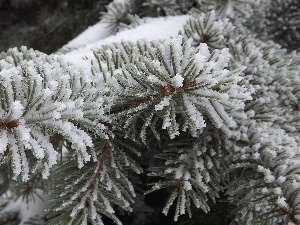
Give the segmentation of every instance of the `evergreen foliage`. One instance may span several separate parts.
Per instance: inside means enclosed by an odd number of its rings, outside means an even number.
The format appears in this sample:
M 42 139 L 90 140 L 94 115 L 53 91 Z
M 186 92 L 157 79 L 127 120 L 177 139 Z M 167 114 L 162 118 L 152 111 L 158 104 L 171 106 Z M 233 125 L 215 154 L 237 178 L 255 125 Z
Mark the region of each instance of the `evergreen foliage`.
M 176 37 L 153 41 L 144 40 L 119 42 L 100 46 L 93 50 L 93 56 L 81 59 L 91 61 L 88 70 L 82 70 L 75 65 L 66 62 L 57 54 L 48 55 L 25 47 L 10 49 L 0 54 L 0 194 L 0 224 L 43 224 L 56 225 L 95 224 L 142 225 L 153 224 L 222 224 L 243 225 L 300 225 L 300 140 L 299 136 L 300 120 L 300 59 L 299 46 L 299 1 L 270 0 L 198 0 L 184 1 L 166 0 L 162 1 L 114 0 L 107 5 L 107 12 L 102 14 L 99 22 L 107 25 L 111 34 L 133 29 L 147 22 L 149 16 L 156 17 L 180 15 L 190 15 Z M 20 199 L 28 203 L 40 197 L 41 191 L 49 196 L 45 217 L 36 216 L 23 221 L 24 216 L 8 207 L 13 200 Z M 221 211 L 226 214 L 233 208 L 231 215 L 224 215 L 221 223 L 218 218 L 210 220 L 198 212 Z M 16 7 L 37 4 L 36 1 L 15 1 L 11 3 Z M 157 215 L 158 211 L 168 216 L 163 219 Z M 286 13 L 286 18 L 279 17 L 281 10 Z M 133 219 L 129 220 L 128 212 L 132 213 Z
M 82 167 L 84 161 L 88 161 L 90 157 L 87 152 L 87 147 L 93 147 L 92 140 L 87 132 L 92 131 L 97 135 L 104 136 L 101 131 L 101 125 L 97 124 L 104 113 L 103 99 L 91 79 L 69 65 L 66 65 L 55 56 L 49 57 L 45 54 L 29 50 L 24 47 L 19 51 L 16 49 L 11 49 L 6 53 L 1 53 L 1 145 L 2 161 L 7 161 L 11 163 L 14 171 L 14 176 L 18 176 L 22 171 L 22 180 L 25 181 L 29 179 L 29 175 L 30 167 L 44 167 L 43 177 L 47 178 L 49 174 L 49 169 L 56 163 L 58 155 L 53 146 L 57 138 L 70 143 L 71 148 L 77 152 L 79 166 Z M 28 158 L 33 158 L 34 164 L 30 165 Z M 80 129 L 77 125 L 82 125 Z M 97 112 L 93 109 L 97 108 Z

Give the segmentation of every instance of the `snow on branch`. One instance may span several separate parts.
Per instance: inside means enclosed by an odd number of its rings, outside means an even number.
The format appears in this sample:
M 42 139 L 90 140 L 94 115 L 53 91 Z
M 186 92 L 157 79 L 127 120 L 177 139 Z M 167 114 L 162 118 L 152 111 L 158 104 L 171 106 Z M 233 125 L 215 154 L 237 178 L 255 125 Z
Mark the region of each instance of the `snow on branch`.
M 250 93 L 242 86 L 238 84 L 242 79 L 239 75 L 244 68 L 238 68 L 231 71 L 227 70 L 228 63 L 231 57 L 229 53 L 228 49 L 216 50 L 210 52 L 206 44 L 201 44 L 198 48 L 194 48 L 191 44 L 191 39 L 183 43 L 182 36 L 169 41 L 157 42 L 152 42 L 151 46 L 147 46 L 146 51 L 132 63 L 124 63 L 124 66 L 113 73 L 111 85 L 113 86 L 112 90 L 117 90 L 117 104 L 115 110 L 122 118 L 127 117 L 124 127 L 126 129 L 133 127 L 139 117 L 145 117 L 147 120 L 143 129 L 147 128 L 153 118 L 157 115 L 163 119 L 163 128 L 167 130 L 171 138 L 175 138 L 180 132 L 180 126 L 183 131 L 188 128 L 194 137 L 206 126 L 204 115 L 218 128 L 229 134 L 226 128 L 231 128 L 236 126 L 233 116 L 230 115 L 232 110 L 242 112 L 244 101 L 251 99 Z M 177 118 L 183 119 L 183 123 L 179 124 Z M 145 135 L 145 130 L 142 130 L 141 134 Z M 118 108 L 117 105 L 122 105 L 122 108 Z
M 30 165 L 27 158 L 31 155 L 37 160 L 37 164 L 44 164 L 43 178 L 47 178 L 49 174 L 49 169 L 57 163 L 58 149 L 54 148 L 51 138 L 57 135 L 61 135 L 63 140 L 71 144 L 72 148 L 77 153 L 79 166 L 82 167 L 84 162 L 89 161 L 91 156 L 87 148 L 93 146 L 93 142 L 87 131 L 98 128 L 97 134 L 105 138 L 104 127 L 93 125 L 103 119 L 103 115 L 107 107 L 103 105 L 105 101 L 95 86 L 92 77 L 83 74 L 72 66 L 66 64 L 56 56 L 48 56 L 42 53 L 22 47 L 20 50 L 14 48 L 0 55 L 0 108 L 0 120 L 1 162 L 11 160 L 15 176 L 22 174 L 23 180 L 29 179 L 30 168 L 35 165 Z M 77 127 L 77 124 L 81 124 L 82 128 Z
M 191 208 L 192 203 L 197 207 L 207 213 L 210 209 L 209 205 L 207 204 L 208 196 L 214 201 L 219 197 L 218 191 L 222 190 L 221 183 L 222 172 L 223 168 L 218 158 L 220 147 L 217 145 L 221 142 L 219 135 L 215 134 L 204 134 L 195 139 L 188 139 L 184 141 L 171 144 L 162 154 L 157 155 L 157 157 L 165 160 L 165 165 L 156 167 L 149 168 L 150 174 L 148 175 L 162 178 L 158 182 L 154 183 L 152 187 L 146 194 L 150 193 L 163 188 L 168 188 L 172 190 L 163 210 L 163 214 L 167 214 L 171 206 L 177 198 L 174 220 L 177 221 L 179 216 L 188 213 L 190 218 L 192 217 Z
M 133 160 L 128 153 L 132 150 L 127 140 L 122 142 L 122 138 L 117 136 L 113 139 L 107 140 L 95 139 L 95 152 L 97 160 L 94 162 L 88 162 L 82 169 L 78 170 L 72 155 L 68 155 L 68 159 L 62 166 L 56 167 L 50 177 L 52 188 L 50 193 L 51 197 L 48 208 L 48 217 L 52 217 L 51 224 L 87 224 L 91 222 L 95 224 L 103 224 L 102 215 L 111 218 L 116 224 L 121 225 L 121 221 L 116 216 L 113 206 L 117 205 L 127 211 L 132 211 L 130 205 L 133 201 L 135 194 L 134 189 L 132 184 L 126 176 L 129 167 L 138 173 L 142 172 L 141 168 Z M 76 172 L 70 176 L 69 171 Z M 64 175 L 64 179 L 57 179 Z

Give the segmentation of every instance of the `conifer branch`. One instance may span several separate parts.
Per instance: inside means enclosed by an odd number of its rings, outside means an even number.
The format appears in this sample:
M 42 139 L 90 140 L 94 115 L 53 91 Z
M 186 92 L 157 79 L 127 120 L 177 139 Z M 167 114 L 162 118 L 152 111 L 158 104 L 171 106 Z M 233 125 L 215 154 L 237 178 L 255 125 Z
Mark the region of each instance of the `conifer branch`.
M 206 195 L 209 195 L 213 201 L 219 197 L 218 193 L 222 188 L 220 183 L 223 178 L 221 174 L 222 168 L 222 164 L 218 161 L 217 156 L 220 146 L 217 145 L 218 141 L 217 137 L 218 133 L 214 133 L 201 136 L 197 140 L 189 139 L 182 143 L 174 143 L 165 150 L 164 152 L 156 157 L 166 160 L 164 166 L 150 168 L 150 176 L 157 176 L 163 178 L 159 182 L 155 183 L 151 189 L 145 193 L 148 194 L 154 191 L 164 188 L 171 188 L 173 189 L 163 211 L 164 215 L 168 213 L 170 207 L 177 197 L 177 203 L 174 220 L 177 221 L 179 216 L 185 214 L 186 209 L 191 218 L 191 201 L 195 204 L 196 208 L 200 208 L 207 213 L 210 209 L 207 203 L 208 199 Z
M 136 193 L 141 194 L 145 189 L 131 173 L 142 173 L 141 165 L 147 168 L 153 182 L 147 194 L 166 188 L 169 195 L 164 207 L 156 202 L 155 208 L 161 208 L 165 215 L 174 207 L 174 220 L 187 213 L 191 219 L 195 207 L 206 213 L 213 208 L 211 202 L 217 204 L 219 198 L 229 200 L 236 208 L 234 222 L 245 225 L 263 225 L 300 224 L 300 155 L 299 151 L 300 53 L 284 49 L 281 45 L 298 50 L 299 30 L 299 4 L 297 0 L 228 0 L 203 0 L 199 1 L 157 0 L 115 0 L 110 2 L 97 27 L 107 23 L 112 33 L 120 32 L 115 36 L 87 46 L 83 51 L 92 46 L 99 49 L 93 50 L 93 55 L 85 52 L 84 61 L 92 57 L 90 71 L 85 61 L 84 70 L 77 69 L 81 66 L 80 60 L 72 58 L 73 51 L 62 57 L 55 54 L 49 55 L 23 47 L 19 49 L 14 48 L 0 54 L 0 193 L 10 193 L 12 197 L 23 197 L 29 201 L 36 197 L 38 188 L 50 193 L 50 199 L 47 210 L 48 225 L 103 224 L 103 216 L 110 218 L 116 224 L 120 225 L 119 209 L 131 212 L 135 207 Z M 161 20 L 146 17 L 183 14 L 189 15 L 165 18 L 166 24 L 174 19 L 187 22 L 180 27 L 174 26 L 179 35 L 167 34 L 164 40 L 149 36 L 147 40 L 127 41 L 102 45 L 117 40 L 127 34 L 139 36 L 142 29 Z M 18 214 L 5 212 L 5 201 L 0 206 L 0 222 L 17 221 Z M 143 225 L 142 221 L 149 217 L 152 224 L 153 209 L 149 216 L 132 216 L 136 219 L 132 224 Z M 26 222 L 39 225 L 46 221 L 37 216 L 30 219 Z M 207 224 L 211 222 L 204 219 L 192 218 L 199 223 Z M 77 65 L 67 64 L 64 60 L 75 61 Z M 284 18 L 278 14 L 283 10 L 285 14 Z M 226 189 L 226 197 L 219 194 Z M 61 153 L 61 163 L 57 162 Z M 143 201 L 139 198 L 137 204 Z M 127 38 L 133 40 L 137 37 Z
M 97 120 L 105 121 L 104 112 L 110 105 L 104 106 L 105 101 L 97 90 L 92 79 L 86 76 L 80 71 L 64 63 L 59 57 L 51 56 L 51 57 L 36 51 L 28 50 L 24 47 L 20 49 L 11 49 L 6 53 L 1 53 L 0 60 L 0 72 L 1 78 L 0 83 L 1 89 L 0 134 L 2 142 L 0 149 L 0 153 L 7 155 L 8 146 L 14 168 L 15 176 L 22 174 L 24 181 L 29 179 L 29 169 L 34 166 L 33 161 L 29 162 L 29 158 L 32 157 L 36 159 L 35 165 L 44 164 L 44 178 L 48 177 L 50 168 L 56 164 L 58 152 L 54 147 L 50 140 L 57 135 L 63 136 L 64 141 L 71 143 L 72 148 L 77 153 L 79 166 L 83 166 L 83 162 L 91 158 L 86 148 L 93 146 L 92 140 L 88 133 L 92 131 L 99 136 L 105 137 L 106 135 L 101 128 L 101 124 L 95 124 Z M 5 157 L 0 160 L 6 161 Z
M 186 85 L 183 85 L 183 87 L 178 87 L 178 88 L 171 85 L 165 86 L 167 87 L 162 88 L 157 91 L 157 94 L 137 100 L 136 102 L 131 103 L 131 105 L 118 109 L 113 109 L 109 112 L 112 113 L 112 114 L 121 112 L 140 106 L 141 104 L 153 101 L 153 99 L 155 99 L 159 100 L 165 97 L 167 97 L 176 93 L 181 94 L 182 94 L 195 86 L 196 86 L 196 81 L 192 81 Z M 217 91 L 220 89 L 216 87 L 217 88 L 212 88 L 212 90 Z
M 98 163 L 98 165 L 96 169 L 96 172 L 93 178 L 92 177 L 92 181 L 88 187 L 87 190 L 90 191 L 90 196 L 92 196 L 94 191 L 95 191 L 95 187 L 98 179 L 100 178 L 102 169 L 103 169 L 103 166 L 107 157 L 108 152 L 110 148 L 110 144 L 109 141 L 107 141 L 103 144 L 105 145 L 102 147 L 100 159 Z

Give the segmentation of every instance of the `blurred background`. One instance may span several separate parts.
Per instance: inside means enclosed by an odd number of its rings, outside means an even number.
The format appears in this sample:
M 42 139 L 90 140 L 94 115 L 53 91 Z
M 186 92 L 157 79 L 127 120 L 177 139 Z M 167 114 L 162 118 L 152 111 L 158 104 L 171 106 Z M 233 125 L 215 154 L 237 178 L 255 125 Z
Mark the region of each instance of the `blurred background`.
M 105 6 L 111 2 L 110 0 L 0 0 L 0 52 L 5 51 L 11 47 L 19 47 L 23 45 L 48 54 L 54 52 L 83 31 L 89 26 L 94 24 L 99 21 L 100 13 L 106 11 Z

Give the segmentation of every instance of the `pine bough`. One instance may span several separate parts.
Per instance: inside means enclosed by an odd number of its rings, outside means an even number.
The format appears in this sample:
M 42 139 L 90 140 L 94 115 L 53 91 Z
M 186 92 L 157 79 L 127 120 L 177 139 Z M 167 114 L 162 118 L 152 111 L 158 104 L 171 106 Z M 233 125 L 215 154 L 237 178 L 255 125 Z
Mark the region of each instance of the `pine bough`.
M 267 6 L 268 1 L 254 1 L 197 1 L 199 8 L 190 10 L 190 18 L 177 37 L 167 40 L 149 42 L 144 40 L 133 42 L 125 41 L 104 46 L 94 51 L 94 57 L 91 63 L 91 73 L 82 72 L 73 65 L 67 64 L 56 55 L 48 55 L 23 47 L 19 49 L 14 48 L 0 54 L 0 155 L 1 169 L 6 172 L 1 175 L 6 181 L 6 188 L 1 188 L 2 194 L 24 183 L 31 186 L 28 195 L 34 195 L 39 187 L 51 195 L 47 210 L 48 224 L 103 224 L 102 216 L 110 217 L 116 224 L 122 224 L 115 214 L 116 206 L 131 212 L 135 195 L 134 180 L 129 180 L 133 173 L 143 173 L 140 163 L 142 145 L 151 151 L 153 141 L 164 143 L 162 151 L 155 156 L 164 163 L 148 167 L 148 175 L 157 178 L 146 194 L 165 188 L 171 191 L 163 211 L 166 215 L 175 203 L 175 221 L 186 212 L 192 218 L 191 207 L 199 208 L 205 212 L 210 210 L 208 200 L 217 201 L 221 192 L 225 192 L 229 199 L 237 208 L 235 220 L 243 224 L 299 224 L 300 181 L 299 116 L 300 106 L 299 75 L 300 67 L 299 52 L 288 52 L 273 42 L 255 37 L 250 23 L 241 24 L 241 14 L 246 18 L 258 16 Z M 120 29 L 120 15 L 130 17 L 130 5 L 137 2 L 114 1 L 108 7 L 108 13 L 103 16 L 103 22 L 111 23 L 113 33 Z M 163 1 L 175 7 L 173 12 L 166 10 L 165 14 L 178 14 L 174 1 Z M 125 29 L 129 29 L 142 23 L 136 14 L 134 24 Z M 153 6 L 153 0 L 143 6 Z

